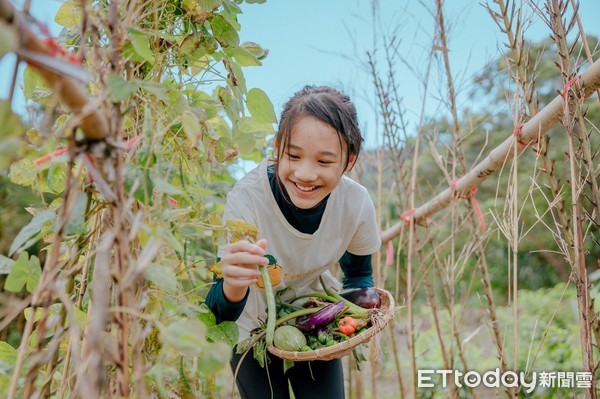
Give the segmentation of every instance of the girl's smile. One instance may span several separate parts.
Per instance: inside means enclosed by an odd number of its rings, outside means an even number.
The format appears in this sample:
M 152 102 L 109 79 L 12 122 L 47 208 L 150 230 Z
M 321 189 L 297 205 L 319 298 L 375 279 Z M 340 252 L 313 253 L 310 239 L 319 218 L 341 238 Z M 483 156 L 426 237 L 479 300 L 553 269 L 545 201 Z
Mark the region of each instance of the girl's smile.
M 279 159 L 278 176 L 295 206 L 302 209 L 310 209 L 320 204 L 338 184 L 344 172 L 351 169 L 356 157 L 351 155 L 349 164 L 345 167 L 346 147 L 335 128 L 312 116 L 303 116 L 294 124 L 287 148 L 280 148 L 276 143 L 279 153 Z

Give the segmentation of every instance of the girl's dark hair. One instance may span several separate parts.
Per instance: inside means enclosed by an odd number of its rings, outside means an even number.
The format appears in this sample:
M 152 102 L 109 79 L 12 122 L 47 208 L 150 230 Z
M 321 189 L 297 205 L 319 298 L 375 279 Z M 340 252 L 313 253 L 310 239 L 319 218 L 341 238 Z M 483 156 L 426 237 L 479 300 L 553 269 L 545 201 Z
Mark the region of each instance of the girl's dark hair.
M 333 88 L 326 86 L 306 86 L 291 97 L 284 106 L 280 119 L 279 127 L 275 140 L 279 147 L 277 151 L 288 147 L 293 127 L 298 120 L 305 116 L 312 116 L 331 126 L 337 131 L 341 146 L 344 141 L 347 149 L 344 169 L 348 166 L 351 155 L 359 156 L 363 139 L 358 123 L 356 108 L 348 96 Z

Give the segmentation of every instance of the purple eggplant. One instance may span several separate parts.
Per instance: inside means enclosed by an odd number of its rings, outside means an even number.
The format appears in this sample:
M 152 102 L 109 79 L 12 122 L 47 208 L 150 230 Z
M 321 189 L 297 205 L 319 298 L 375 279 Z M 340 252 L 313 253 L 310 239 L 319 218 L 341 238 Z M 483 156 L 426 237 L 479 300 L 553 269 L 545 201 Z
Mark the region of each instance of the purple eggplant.
M 317 312 L 313 314 L 300 317 L 296 320 L 296 327 L 302 331 L 307 332 L 311 331 L 315 329 L 326 325 L 333 321 L 338 314 L 343 310 L 345 305 L 344 301 L 338 301 L 340 302 L 333 303 L 326 306 Z
M 379 308 L 381 305 L 381 298 L 377 290 L 373 287 L 366 288 L 357 288 L 347 289 L 340 292 L 340 296 L 361 307 L 367 309 Z

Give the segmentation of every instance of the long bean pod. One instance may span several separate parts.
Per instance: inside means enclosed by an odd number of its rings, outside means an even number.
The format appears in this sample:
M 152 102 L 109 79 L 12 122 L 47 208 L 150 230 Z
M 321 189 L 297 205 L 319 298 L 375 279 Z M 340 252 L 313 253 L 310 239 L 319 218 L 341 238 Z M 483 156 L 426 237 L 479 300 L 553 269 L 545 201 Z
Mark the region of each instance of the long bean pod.
M 270 346 L 273 345 L 273 338 L 275 329 L 276 317 L 276 307 L 275 298 L 272 286 L 268 272 L 267 266 L 261 265 L 260 269 L 264 285 L 265 294 L 267 303 L 267 310 L 266 333 L 265 338 L 266 344 Z
M 336 292 L 332 290 L 327 288 L 323 281 L 322 277 L 319 277 L 319 279 L 327 296 L 331 297 L 335 299 L 335 301 L 343 301 L 348 308 L 347 314 L 363 318 L 365 317 L 369 317 L 369 310 L 361 307 L 353 303 L 347 299 L 343 297 Z

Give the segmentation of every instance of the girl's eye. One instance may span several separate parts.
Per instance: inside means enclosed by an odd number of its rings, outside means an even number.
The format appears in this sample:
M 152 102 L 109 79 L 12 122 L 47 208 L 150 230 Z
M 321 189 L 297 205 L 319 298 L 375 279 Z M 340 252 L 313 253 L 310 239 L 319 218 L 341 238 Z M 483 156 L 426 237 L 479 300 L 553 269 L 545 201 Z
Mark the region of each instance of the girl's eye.
M 291 159 L 294 160 L 300 159 L 301 158 L 297 155 L 292 154 L 288 152 L 288 153 L 285 154 Z
M 321 163 L 319 164 L 325 165 L 329 165 L 333 163 L 332 161 L 328 161 L 322 160 L 317 162 Z

